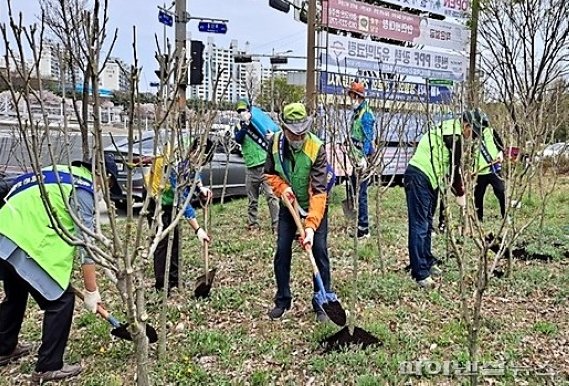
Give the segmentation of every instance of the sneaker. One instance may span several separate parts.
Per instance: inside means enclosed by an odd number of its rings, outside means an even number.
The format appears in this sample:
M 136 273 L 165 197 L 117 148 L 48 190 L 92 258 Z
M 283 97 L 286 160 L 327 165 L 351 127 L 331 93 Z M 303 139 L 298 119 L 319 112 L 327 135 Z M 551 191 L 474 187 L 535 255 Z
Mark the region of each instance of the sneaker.
M 370 234 L 369 230 L 363 231 L 358 229 L 357 232 L 357 238 L 360 240 L 366 239 L 370 238 Z
M 329 320 L 328 316 L 326 314 L 322 309 L 316 311 L 316 320 L 320 323 L 327 323 Z
M 269 318 L 272 320 L 280 319 L 284 314 L 287 309 L 277 306 L 275 306 L 268 314 Z
M 417 281 L 417 284 L 422 288 L 427 289 L 431 289 L 435 288 L 436 283 L 435 282 L 430 276 L 422 280 Z
M 443 222 L 441 222 L 438 227 L 438 230 L 440 234 L 445 233 L 446 229 L 446 224 Z
M 27 355 L 31 352 L 32 345 L 28 344 L 22 344 L 18 343 L 16 347 L 11 354 L 2 356 L 0 356 L 0 366 L 4 366 L 17 359 Z
M 73 377 L 81 373 L 82 370 L 81 365 L 77 364 L 74 365 L 64 364 L 60 370 L 41 372 L 34 372 L 32 375 L 32 381 L 37 383 L 60 380 L 68 378 Z
M 439 277 L 442 276 L 442 271 L 439 267 L 438 265 L 433 265 L 430 270 L 430 272 L 431 276 L 435 277 Z

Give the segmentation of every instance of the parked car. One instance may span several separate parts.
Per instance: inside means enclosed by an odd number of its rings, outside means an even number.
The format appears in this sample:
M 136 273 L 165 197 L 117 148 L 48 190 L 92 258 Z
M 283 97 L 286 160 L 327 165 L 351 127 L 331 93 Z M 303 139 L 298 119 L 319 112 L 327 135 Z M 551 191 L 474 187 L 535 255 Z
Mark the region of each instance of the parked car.
M 220 197 L 222 193 L 226 168 L 228 172 L 225 196 L 246 196 L 245 181 L 246 168 L 242 156 L 236 152 L 228 155 L 225 151 L 225 147 L 220 143 L 220 138 L 214 135 L 214 154 L 211 162 L 203 167 L 201 175 L 204 186 L 208 186 L 213 191 L 214 197 Z M 144 177 L 150 170 L 153 161 L 155 134 L 152 130 L 142 134 L 141 138 L 133 142 L 133 162 L 136 166 L 133 169 L 132 179 L 133 183 L 132 194 L 135 204 L 140 205 L 146 195 Z M 112 145 L 105 148 L 103 152 L 113 154 L 119 171 L 118 179 L 124 193 L 123 197 L 113 199 L 120 203 L 126 202 L 127 169 L 123 160 L 128 156 L 128 138 L 118 143 L 116 147 Z M 163 149 L 158 145 L 158 153 Z
M 569 158 L 569 143 L 563 142 L 552 144 L 545 147 L 541 155 L 542 158 L 555 158 L 560 157 Z

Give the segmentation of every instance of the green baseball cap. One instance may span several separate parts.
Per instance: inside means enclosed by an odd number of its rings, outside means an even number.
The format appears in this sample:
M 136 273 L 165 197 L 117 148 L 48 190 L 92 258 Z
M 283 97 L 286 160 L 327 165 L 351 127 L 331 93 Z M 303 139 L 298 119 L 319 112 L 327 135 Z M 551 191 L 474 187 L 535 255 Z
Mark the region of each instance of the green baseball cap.
M 246 99 L 242 99 L 238 100 L 235 106 L 235 110 L 248 110 L 250 107 L 249 101 Z
M 284 128 L 296 135 L 301 135 L 307 132 L 311 127 L 313 119 L 308 116 L 305 106 L 301 103 L 292 103 L 285 106 L 284 107 L 281 114 L 280 119 Z

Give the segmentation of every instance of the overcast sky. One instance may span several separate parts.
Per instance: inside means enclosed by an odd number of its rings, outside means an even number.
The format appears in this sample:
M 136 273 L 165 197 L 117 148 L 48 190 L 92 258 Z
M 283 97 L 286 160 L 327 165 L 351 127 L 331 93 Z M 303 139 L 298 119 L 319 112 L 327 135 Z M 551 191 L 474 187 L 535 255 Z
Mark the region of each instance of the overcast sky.
M 227 47 L 232 39 L 237 39 L 241 49 L 247 40 L 250 44 L 250 53 L 271 53 L 273 47 L 277 53 L 293 49 L 292 55 L 306 55 L 306 25 L 294 20 L 292 10 L 288 15 L 268 7 L 269 0 L 187 0 L 188 12 L 193 16 L 228 19 L 228 33 L 224 35 L 202 33 L 198 32 L 198 21 L 191 21 L 186 25 L 192 39 L 206 41 L 208 36 L 213 36 L 218 46 Z M 159 41 L 162 41 L 163 27 L 157 21 L 158 5 L 163 5 L 165 1 L 149 0 L 109 0 L 110 10 L 110 24 L 112 28 L 118 28 L 118 41 L 112 55 L 119 57 L 129 63 L 132 57 L 132 26 L 137 26 L 138 57 L 144 69 L 141 87 L 144 90 L 149 82 L 155 81 L 154 71 L 157 66 L 154 59 L 155 43 L 154 35 L 158 33 Z M 39 0 L 12 0 L 14 10 L 23 13 L 24 21 L 29 24 L 35 22 L 39 13 Z M 0 0 L 0 22 L 6 22 L 6 0 Z M 174 28 L 166 28 L 170 40 L 174 42 Z M 303 62 L 293 61 L 288 66 L 297 68 L 303 66 Z M 269 63 L 265 58 L 264 63 Z

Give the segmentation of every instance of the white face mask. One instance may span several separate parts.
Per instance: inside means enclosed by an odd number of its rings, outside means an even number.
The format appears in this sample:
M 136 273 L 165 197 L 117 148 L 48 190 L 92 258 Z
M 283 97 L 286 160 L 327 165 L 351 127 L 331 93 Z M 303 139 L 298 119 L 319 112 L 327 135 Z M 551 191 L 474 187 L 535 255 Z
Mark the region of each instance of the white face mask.
M 360 102 L 358 99 L 353 99 L 352 102 L 352 108 L 355 110 L 359 107 L 361 103 Z
M 242 111 L 241 113 L 240 111 L 240 116 L 241 120 L 245 121 L 249 119 L 250 117 L 250 113 L 247 111 Z

